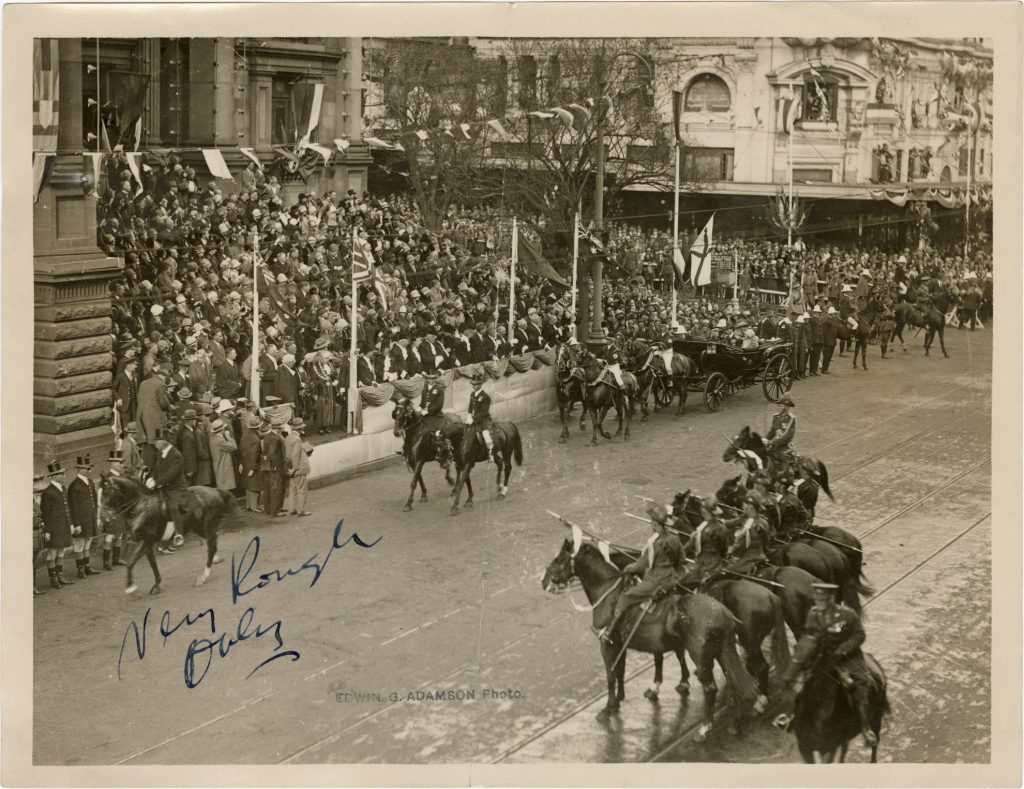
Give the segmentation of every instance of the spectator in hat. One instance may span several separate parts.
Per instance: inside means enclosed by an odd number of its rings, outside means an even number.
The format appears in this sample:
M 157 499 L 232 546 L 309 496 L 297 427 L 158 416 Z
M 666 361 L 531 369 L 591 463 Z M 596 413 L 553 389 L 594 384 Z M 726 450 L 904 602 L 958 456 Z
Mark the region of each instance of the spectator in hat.
M 33 593 L 34 597 L 45 594 L 45 591 L 39 589 L 36 585 L 36 570 L 40 559 L 44 559 L 46 552 L 43 542 L 43 527 L 40 499 L 41 492 L 46 486 L 46 475 L 42 473 L 33 474 L 33 546 L 32 561 Z
M 174 444 L 182 458 L 182 467 L 185 480 L 188 485 L 196 484 L 195 480 L 198 463 L 196 428 L 197 412 L 193 407 L 183 411 L 181 415 L 181 422 L 175 434 Z
M 213 375 L 206 351 L 200 348 L 195 351 L 194 359 L 188 368 L 188 376 L 189 388 L 197 395 L 201 395 L 211 391 L 213 387 Z
M 300 385 L 298 374 L 295 369 L 295 356 L 287 352 L 282 358 L 281 363 L 276 372 L 276 378 L 273 393 L 285 403 L 293 404 L 297 408 L 299 403 Z
M 164 374 L 156 370 L 153 375 L 142 382 L 138 389 L 138 404 L 135 419 L 138 430 L 138 441 L 140 445 L 152 444 L 158 436 L 158 431 L 166 425 L 171 408 L 171 404 L 166 392 Z
M 135 417 L 137 406 L 137 392 L 138 384 L 136 376 L 137 366 L 136 360 L 132 358 L 127 360 L 114 377 L 113 386 L 113 401 L 118 417 L 119 435 L 123 434 L 125 425 Z
M 266 405 L 266 397 L 277 395 L 276 388 L 278 361 L 275 355 L 276 348 L 271 345 L 261 346 L 261 354 L 259 360 L 261 405 Z
M 285 472 L 284 444 L 280 432 L 283 422 L 280 418 L 275 418 L 271 422 L 260 427 L 260 472 L 262 476 L 262 492 L 265 514 L 275 517 L 287 514 L 283 507 L 283 492 L 282 476 Z
M 241 440 L 238 444 L 239 448 L 239 471 L 246 493 L 246 501 L 245 510 L 251 512 L 261 512 L 260 506 L 260 495 L 262 491 L 262 477 L 260 469 L 261 461 L 260 453 L 261 449 L 261 442 L 258 432 L 261 422 L 260 418 L 255 414 L 247 413 L 242 420 L 243 430 Z
M 236 465 L 235 454 L 238 447 L 228 428 L 228 423 L 219 417 L 211 423 L 211 431 L 209 437 L 209 450 L 212 460 L 216 488 L 227 491 L 232 491 L 236 488 L 235 469 Z
M 43 544 L 46 549 L 46 560 L 51 587 L 57 589 L 75 583 L 65 578 L 63 572 L 63 555 L 72 546 L 73 534 L 73 521 L 65 489 L 62 482 L 65 472 L 59 459 L 49 463 L 47 467 L 48 484 L 40 494 L 40 506 Z
M 233 347 L 228 347 L 225 351 L 224 359 L 216 368 L 213 391 L 222 398 L 232 399 L 238 396 L 242 390 L 242 374 L 237 361 L 237 350 Z
M 68 505 L 70 509 L 73 534 L 73 547 L 78 577 L 82 579 L 100 573 L 90 567 L 90 551 L 93 539 L 97 536 L 98 514 L 98 498 L 96 485 L 89 475 L 93 468 L 90 456 L 87 454 L 76 459 L 76 476 L 68 486 L 67 493 Z
M 289 432 L 284 438 L 285 456 L 288 479 L 288 495 L 287 502 L 289 514 L 307 516 L 313 514 L 306 509 L 308 489 L 308 475 L 310 471 L 309 455 L 312 453 L 313 447 L 303 440 L 306 423 L 300 418 L 293 418 L 289 425 Z
M 821 374 L 826 375 L 830 374 L 829 369 L 830 363 L 834 353 L 841 326 L 838 317 L 839 313 L 834 307 L 830 305 L 821 321 L 822 347 L 822 357 Z
M 213 409 L 209 402 L 211 398 L 209 394 L 203 394 L 203 402 L 196 404 L 197 417 L 195 426 L 196 448 L 196 472 L 194 484 L 208 487 L 216 485 L 213 466 L 213 457 L 210 450 L 211 418 L 213 414 Z

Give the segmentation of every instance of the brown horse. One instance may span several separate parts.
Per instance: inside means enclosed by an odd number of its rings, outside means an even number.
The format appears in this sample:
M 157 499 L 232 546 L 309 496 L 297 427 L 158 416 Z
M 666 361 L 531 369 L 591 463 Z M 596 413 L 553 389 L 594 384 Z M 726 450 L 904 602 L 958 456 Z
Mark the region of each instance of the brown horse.
M 463 485 L 467 488 L 468 496 L 465 506 L 468 510 L 473 508 L 473 493 L 470 476 L 475 463 L 488 461 L 489 454 L 479 431 L 461 423 L 447 425 L 442 432 L 451 447 L 458 477 L 450 495 L 452 500 L 450 515 L 457 515 L 460 510 L 460 498 Z M 499 498 L 503 498 L 507 495 L 513 457 L 517 466 L 523 463 L 523 448 L 520 434 L 515 424 L 508 421 L 494 421 L 491 432 L 495 453 L 498 459 L 496 484 Z
M 937 334 L 941 349 L 945 358 L 950 358 L 944 344 L 945 315 L 951 301 L 947 294 L 929 303 L 924 303 L 920 306 L 907 302 L 900 303 L 895 308 L 895 323 L 894 335 L 899 341 L 905 353 L 906 349 L 903 336 L 903 328 L 908 325 L 917 328 L 925 329 L 924 347 L 926 356 L 930 355 L 930 349 Z
M 139 544 L 127 566 L 126 594 L 132 594 L 136 589 L 133 580 L 133 568 L 144 553 L 153 571 L 154 583 L 149 593 L 155 595 L 161 592 L 161 579 L 154 550 L 155 544 L 170 538 L 167 513 L 164 504 L 164 496 L 158 491 L 149 490 L 134 478 L 101 474 L 102 506 L 113 516 L 121 516 L 133 537 Z M 194 533 L 207 542 L 207 561 L 204 569 L 194 584 L 200 587 L 208 579 L 212 565 L 222 562 L 217 555 L 218 526 L 223 517 L 235 509 L 233 494 L 227 491 L 203 486 L 193 486 L 189 489 L 199 502 L 198 509 L 187 514 L 177 525 L 182 534 Z
M 667 367 L 661 344 L 649 346 L 641 340 L 634 338 L 625 343 L 623 353 L 625 358 L 624 367 L 636 376 L 638 388 L 636 398 L 640 405 L 642 414 L 642 421 L 646 421 L 649 415 L 647 401 L 656 383 L 668 390 L 668 401 L 661 404 L 670 405 L 673 397 L 678 396 L 679 400 L 676 412 L 677 417 L 684 414 L 688 392 L 688 380 L 696 374 L 694 362 L 686 356 L 672 352 L 669 368 Z M 659 404 L 658 393 L 654 398 L 654 411 L 658 410 Z
M 618 437 L 623 431 L 624 419 L 625 425 L 624 440 L 629 440 L 631 419 L 633 414 L 633 404 L 637 391 L 637 380 L 630 372 L 622 372 L 623 387 L 619 389 L 610 372 L 605 372 L 605 363 L 591 353 L 583 352 L 580 361 L 586 382 L 584 404 L 591 417 L 593 427 L 592 446 L 597 446 L 598 431 L 606 439 L 614 438 L 603 429 L 603 422 L 609 410 L 614 407 L 618 416 L 618 428 L 613 437 Z
M 705 594 L 670 595 L 645 615 L 638 606 L 627 612 L 611 642 L 601 641 L 601 651 L 607 676 L 608 696 L 606 705 L 598 717 L 603 720 L 619 712 L 626 647 L 659 657 L 668 652 L 676 654 L 684 665 L 683 652 L 688 653 L 695 665 L 695 673 L 704 690 L 703 720 L 696 738 L 703 741 L 712 727 L 717 691 L 713 670 L 716 659 L 744 705 L 755 702 L 759 695 L 756 683 L 743 666 L 736 649 L 736 638 L 740 622 L 720 603 Z M 574 578 L 578 578 L 592 607 L 594 627 L 608 623 L 622 589 L 623 577 L 617 564 L 626 559 L 620 555 L 616 563 L 608 562 L 597 548 L 586 542 L 577 542 L 571 537 L 564 541 L 559 552 L 549 565 L 542 581 L 542 587 L 550 593 L 564 590 Z M 626 645 L 619 633 L 633 633 Z
M 423 430 L 423 418 L 414 411 L 408 398 L 402 398 L 393 409 L 394 435 L 404 438 L 403 452 L 407 466 L 413 474 L 408 497 L 403 511 L 411 511 L 415 491 L 418 483 L 421 490 L 420 502 L 427 502 L 427 492 L 422 475 L 423 467 L 430 462 L 439 462 L 445 472 L 445 478 L 450 488 L 454 486 L 455 480 L 451 477 L 448 446 L 442 437 L 438 438 L 434 431 Z M 455 424 L 460 420 L 455 415 L 444 414 L 444 425 Z

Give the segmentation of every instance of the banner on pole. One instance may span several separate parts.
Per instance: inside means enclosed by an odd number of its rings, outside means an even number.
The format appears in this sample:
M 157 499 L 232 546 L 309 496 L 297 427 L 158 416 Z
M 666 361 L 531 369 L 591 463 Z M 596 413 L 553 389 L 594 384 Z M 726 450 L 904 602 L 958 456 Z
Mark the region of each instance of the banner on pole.
M 713 244 L 713 231 L 714 213 L 693 243 L 690 249 L 691 257 L 690 265 L 691 281 L 694 286 L 700 287 L 711 283 L 711 266 L 710 255 Z
M 352 264 L 352 272 L 353 282 L 359 282 L 369 280 L 373 274 L 374 266 L 374 262 L 371 249 L 368 242 L 364 239 L 356 238 L 353 243 Z

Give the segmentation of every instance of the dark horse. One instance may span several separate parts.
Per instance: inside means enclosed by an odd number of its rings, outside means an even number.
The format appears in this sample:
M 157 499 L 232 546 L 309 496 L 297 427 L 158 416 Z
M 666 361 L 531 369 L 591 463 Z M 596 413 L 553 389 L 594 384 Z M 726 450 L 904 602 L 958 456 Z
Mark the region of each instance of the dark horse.
M 850 741 L 861 734 L 861 724 L 848 692 L 834 675 L 816 660 L 808 672 L 802 689 L 797 696 L 791 728 L 796 736 L 799 752 L 806 763 L 844 762 Z M 864 652 L 864 662 L 872 680 L 872 691 L 870 697 L 869 726 L 876 736 L 880 736 L 882 718 L 891 711 L 887 699 L 887 682 L 884 672 L 873 656 Z M 871 747 L 871 763 L 876 763 L 878 746 Z
M 623 371 L 622 376 L 624 387 L 620 390 L 609 371 L 602 374 L 606 364 L 591 353 L 583 352 L 580 362 L 586 382 L 584 405 L 591 417 L 593 427 L 592 446 L 597 446 L 598 431 L 606 439 L 613 438 L 603 430 L 603 422 L 609 410 L 614 407 L 618 416 L 618 427 L 615 437 L 623 433 L 623 423 L 625 419 L 624 440 L 630 439 L 630 425 L 633 412 L 633 401 L 637 392 L 637 380 L 631 373 Z
M 874 593 L 863 574 L 863 556 L 861 543 L 853 534 L 839 527 L 828 526 L 824 527 L 813 527 L 813 533 L 804 535 L 787 543 L 779 540 L 768 552 L 768 559 L 777 567 L 798 567 L 820 580 L 836 584 L 841 587 L 840 598 L 858 613 L 862 613 L 861 596 L 871 597 Z M 744 491 L 737 478 L 726 481 L 716 494 L 721 503 L 738 507 L 741 503 L 740 496 Z
M 768 566 L 757 573 L 758 578 L 775 583 L 767 587 L 780 601 L 785 622 L 797 641 L 803 633 L 807 615 L 814 603 L 813 583 L 819 579 L 798 566 Z M 687 535 L 697 528 L 702 520 L 697 497 L 688 491 L 675 494 L 672 510 L 681 534 Z M 781 653 L 774 653 L 774 662 L 778 663 L 781 659 Z M 773 650 L 780 646 L 773 640 Z
M 154 545 L 171 537 L 168 531 L 168 518 L 164 505 L 164 497 L 161 493 L 152 491 L 133 478 L 103 474 L 101 478 L 102 500 L 104 509 L 123 517 L 129 531 L 139 543 L 127 566 L 126 594 L 132 594 L 137 588 L 133 583 L 133 567 L 145 553 L 154 575 L 154 583 L 149 594 L 159 594 L 161 578 L 155 556 Z M 221 561 L 217 555 L 218 527 L 223 517 L 235 509 L 233 494 L 220 489 L 202 486 L 193 486 L 188 489 L 198 498 L 199 508 L 189 513 L 177 525 L 182 534 L 194 533 L 207 542 L 207 561 L 204 569 L 194 584 L 200 587 L 208 578 L 212 565 Z
M 688 690 L 685 653 L 689 653 L 704 691 L 703 721 L 696 736 L 699 742 L 711 731 L 718 689 L 713 672 L 715 660 L 719 663 L 743 705 L 753 703 L 758 697 L 757 685 L 740 660 L 735 644 L 740 622 L 719 602 L 702 594 L 671 595 L 649 611 L 633 632 L 642 608 L 638 605 L 623 617 L 619 632 L 632 633 L 628 648 L 654 655 L 660 665 L 660 656 L 671 651 L 678 657 L 684 676 L 677 689 L 683 696 Z M 623 577 L 618 565 L 626 559 L 610 551 L 616 563 L 608 563 L 596 547 L 586 542 L 576 543 L 570 538 L 564 541 L 559 552 L 549 565 L 542 581 L 542 587 L 551 593 L 566 589 L 574 577 L 579 579 L 592 608 L 594 627 L 609 622 L 622 587 Z M 603 720 L 617 713 L 624 694 L 625 647 L 617 636 L 612 642 L 601 641 L 601 651 L 606 670 L 608 693 L 606 705 L 597 718 Z
M 780 470 L 775 467 L 776 461 L 762 437 L 746 425 L 730 443 L 723 455 L 723 462 L 743 462 L 751 472 L 762 469 L 774 477 Z M 823 462 L 811 456 L 803 456 L 795 455 L 797 476 L 804 476 L 814 481 L 830 498 L 834 500 L 829 484 L 828 470 Z M 747 454 L 741 454 L 741 450 L 754 453 L 757 457 L 756 461 Z
M 450 515 L 459 514 L 461 490 L 465 483 L 468 495 L 465 507 L 470 510 L 473 505 L 473 493 L 470 476 L 475 463 L 488 461 L 487 447 L 478 431 L 462 423 L 447 425 L 443 431 L 444 438 L 451 444 L 457 473 L 455 485 L 451 493 L 452 501 Z M 498 456 L 496 481 L 499 499 L 507 495 L 513 457 L 516 465 L 522 465 L 523 455 L 521 436 L 515 424 L 508 421 L 494 421 L 490 431 L 496 455 Z
M 423 466 L 429 462 L 439 462 L 444 470 L 446 479 L 450 489 L 455 482 L 450 473 L 448 445 L 443 438 L 436 438 L 434 431 L 426 431 L 423 426 L 423 418 L 414 411 L 408 398 L 402 398 L 396 405 L 392 415 L 395 422 L 394 435 L 404 437 L 405 457 L 408 468 L 414 473 L 404 511 L 411 511 L 415 491 L 418 483 L 421 490 L 421 502 L 427 501 L 427 493 L 422 474 Z M 458 419 L 455 415 L 445 414 L 445 425 L 458 423 Z
M 894 336 L 899 339 L 902 349 L 907 351 L 902 333 L 905 326 L 909 325 L 913 327 L 925 329 L 925 338 L 924 342 L 925 356 L 930 355 L 930 349 L 937 334 L 941 349 L 945 358 L 950 358 L 944 346 L 945 317 L 952 302 L 951 297 L 945 293 L 920 306 L 907 302 L 903 302 L 895 306 L 895 323 Z
M 578 402 L 582 405 L 579 423 L 580 432 L 584 429 L 584 420 L 587 412 L 585 404 L 585 381 L 583 370 L 577 365 L 579 353 L 572 350 L 574 346 L 562 345 L 559 350 L 556 371 L 557 381 L 556 394 L 562 428 L 558 443 L 563 443 L 569 438 L 569 425 L 574 405 Z
M 688 379 L 696 374 L 695 365 L 688 357 L 669 351 L 665 351 L 659 344 L 649 346 L 641 340 L 635 338 L 626 342 L 623 348 L 624 367 L 636 376 L 638 388 L 636 398 L 640 405 L 642 413 L 642 421 L 647 421 L 648 415 L 647 400 L 657 379 L 670 378 L 672 394 L 679 398 L 676 416 L 681 415 L 685 412 L 688 390 Z M 666 360 L 662 353 L 670 353 L 670 364 L 666 368 Z M 654 410 L 658 410 L 658 397 L 654 397 Z

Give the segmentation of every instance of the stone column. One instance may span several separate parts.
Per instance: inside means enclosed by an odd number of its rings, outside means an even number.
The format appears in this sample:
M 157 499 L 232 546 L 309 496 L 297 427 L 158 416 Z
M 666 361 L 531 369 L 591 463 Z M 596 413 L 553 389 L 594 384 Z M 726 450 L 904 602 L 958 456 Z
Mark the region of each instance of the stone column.
M 96 245 L 96 199 L 88 196 L 84 156 L 58 155 L 53 170 L 34 207 L 34 269 L 35 295 L 33 412 L 34 416 L 33 464 L 38 471 L 50 460 L 61 459 L 66 469 L 73 466 L 75 456 L 88 452 L 101 466 L 113 445 L 112 418 L 112 356 L 110 280 L 121 275 L 123 261 L 108 257 Z M 62 81 L 60 116 L 62 148 L 80 146 L 81 117 L 65 107 L 80 102 L 80 94 L 65 90 L 64 74 L 81 74 L 81 56 L 65 58 L 63 39 L 61 43 Z M 70 38 L 70 47 L 79 42 Z

